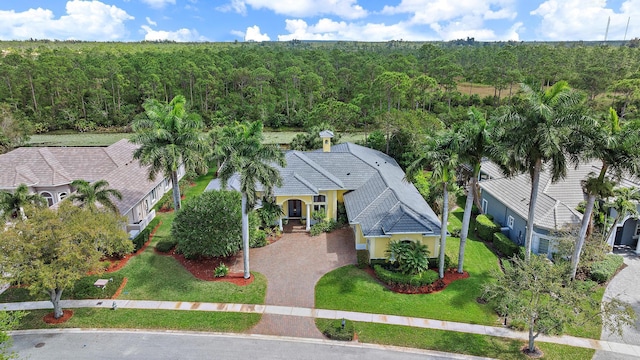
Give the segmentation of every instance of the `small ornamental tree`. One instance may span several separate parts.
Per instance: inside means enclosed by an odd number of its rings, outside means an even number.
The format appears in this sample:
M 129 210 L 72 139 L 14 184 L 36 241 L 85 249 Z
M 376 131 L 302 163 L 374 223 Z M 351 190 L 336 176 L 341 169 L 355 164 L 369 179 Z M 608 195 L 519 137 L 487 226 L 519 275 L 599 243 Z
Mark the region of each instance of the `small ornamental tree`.
M 106 247 L 131 251 L 133 246 L 126 233 L 113 219 L 114 213 L 103 211 L 93 211 L 77 207 L 68 201 L 62 201 L 58 209 L 40 208 L 34 209 L 29 219 L 7 227 L 0 237 L 0 247 L 4 255 L 0 258 L 0 267 L 5 274 L 10 274 L 13 281 L 26 284 L 32 294 L 45 292 L 49 297 L 54 307 L 54 318 L 60 318 L 63 314 L 59 301 L 64 290 L 73 286 L 75 282 L 91 271 L 100 270 L 100 260 L 104 254 L 98 249 Z M 109 246 L 105 245 L 105 239 L 109 239 Z
M 551 335 L 562 333 L 564 328 L 569 325 L 578 326 L 603 320 L 603 327 L 610 331 L 620 333 L 624 326 L 634 325 L 635 313 L 629 305 L 615 298 L 601 304 L 591 296 L 591 288 L 579 281 L 571 281 L 569 268 L 565 263 L 553 264 L 543 256 L 532 255 L 528 262 L 515 256 L 512 260 L 513 265 L 504 268 L 504 273 L 500 272 L 496 275 L 496 281 L 485 284 L 483 297 L 491 302 L 498 313 L 512 321 L 524 323 L 528 331 L 529 337 L 526 353 L 536 354 L 535 339 L 541 334 Z
M 177 213 L 171 229 L 171 236 L 178 241 L 178 249 L 186 258 L 229 256 L 238 252 L 242 245 L 241 220 L 241 196 L 239 192 L 221 190 L 223 191 L 208 191 L 184 204 L 183 208 Z

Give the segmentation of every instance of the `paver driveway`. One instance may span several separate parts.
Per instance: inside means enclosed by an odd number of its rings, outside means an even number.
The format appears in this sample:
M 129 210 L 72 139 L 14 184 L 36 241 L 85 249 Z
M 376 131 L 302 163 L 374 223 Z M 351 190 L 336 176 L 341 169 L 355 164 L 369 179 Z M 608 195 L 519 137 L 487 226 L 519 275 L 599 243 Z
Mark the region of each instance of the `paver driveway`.
M 325 273 L 342 266 L 356 263 L 355 247 L 353 233 L 350 228 L 343 228 L 330 233 L 312 237 L 307 233 L 285 233 L 281 239 L 274 243 L 265 247 L 250 250 L 250 269 L 264 274 L 267 278 L 268 284 L 265 303 L 269 305 L 277 305 L 314 308 L 314 294 L 315 284 Z M 268 314 L 263 316 L 261 322 L 250 332 L 263 334 L 289 336 L 318 337 L 322 336 L 315 327 L 313 319 L 289 316 Z M 232 271 L 242 271 L 242 252 L 236 258 L 236 262 L 232 267 Z

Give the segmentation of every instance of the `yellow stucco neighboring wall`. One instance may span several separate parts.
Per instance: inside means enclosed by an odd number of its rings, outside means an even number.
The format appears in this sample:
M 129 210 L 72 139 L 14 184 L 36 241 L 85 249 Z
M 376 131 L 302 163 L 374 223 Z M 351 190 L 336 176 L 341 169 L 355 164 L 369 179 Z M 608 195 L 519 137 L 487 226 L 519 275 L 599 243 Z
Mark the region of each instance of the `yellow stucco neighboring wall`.
M 342 190 L 338 190 L 336 191 L 337 195 L 337 201 L 343 203 L 344 203 L 344 194 L 348 191 Z

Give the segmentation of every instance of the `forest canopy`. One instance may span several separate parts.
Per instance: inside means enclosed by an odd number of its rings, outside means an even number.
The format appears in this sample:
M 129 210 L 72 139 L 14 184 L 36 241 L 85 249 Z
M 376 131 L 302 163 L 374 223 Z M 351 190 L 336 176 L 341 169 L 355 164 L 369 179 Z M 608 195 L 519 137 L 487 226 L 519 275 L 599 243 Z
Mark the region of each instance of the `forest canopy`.
M 611 104 L 621 114 L 635 115 L 640 96 L 637 80 L 640 76 L 640 51 L 637 47 L 583 44 L 449 42 L 445 43 L 415 43 L 407 42 L 371 43 L 347 42 L 321 43 L 295 42 L 271 43 L 209 43 L 187 44 L 163 43 L 89 43 L 32 41 L 0 43 L 2 54 L 0 58 L 0 97 L 14 112 L 32 123 L 37 132 L 64 129 L 91 131 L 101 128 L 126 130 L 134 118 L 143 112 L 142 105 L 148 97 L 167 102 L 177 95 L 184 95 L 193 112 L 199 113 L 209 127 L 247 120 L 260 120 L 269 128 L 300 128 L 326 121 L 340 129 L 381 129 L 408 115 L 430 124 L 434 115 L 447 125 L 465 117 L 469 105 L 481 106 L 487 112 L 511 100 L 519 81 L 546 87 L 560 80 L 567 80 L 572 87 L 584 91 L 595 107 L 608 108 Z M 473 90 L 482 85 L 490 87 L 481 97 Z

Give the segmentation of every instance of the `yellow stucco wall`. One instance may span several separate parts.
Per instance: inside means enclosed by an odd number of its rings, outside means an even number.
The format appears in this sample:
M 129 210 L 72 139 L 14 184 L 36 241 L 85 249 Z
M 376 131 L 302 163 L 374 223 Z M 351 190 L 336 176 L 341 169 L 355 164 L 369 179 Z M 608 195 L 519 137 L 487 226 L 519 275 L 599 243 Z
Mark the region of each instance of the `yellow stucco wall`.
M 439 244 L 437 236 L 423 236 L 420 234 L 394 234 L 389 238 L 382 238 L 378 237 L 370 239 L 370 255 L 371 259 L 375 259 L 386 258 L 386 251 L 390 242 L 396 240 L 400 241 L 404 240 L 419 241 L 427 246 L 429 250 L 429 257 L 436 257 L 439 252 Z
M 343 203 L 344 203 L 344 194 L 347 192 L 344 190 L 338 190 L 336 191 L 337 195 L 337 201 Z
M 306 218 L 306 212 L 307 204 L 312 203 L 313 197 L 311 196 L 276 196 L 276 203 L 281 206 L 285 214 L 284 218 L 288 218 L 288 208 L 286 202 L 288 200 L 302 200 L 302 212 L 301 214 L 302 218 Z
M 327 219 L 332 219 L 336 220 L 337 218 L 337 191 L 335 190 L 330 190 L 323 193 L 326 195 L 327 213 Z

